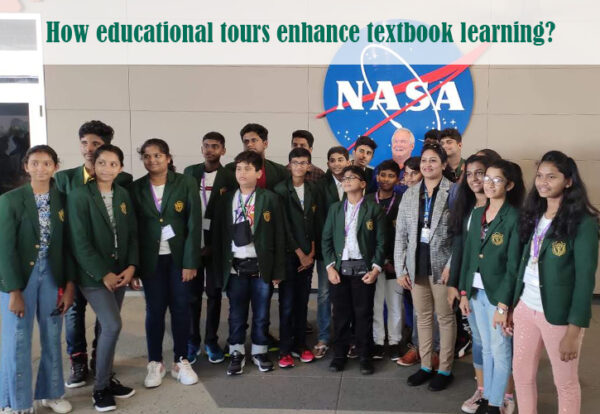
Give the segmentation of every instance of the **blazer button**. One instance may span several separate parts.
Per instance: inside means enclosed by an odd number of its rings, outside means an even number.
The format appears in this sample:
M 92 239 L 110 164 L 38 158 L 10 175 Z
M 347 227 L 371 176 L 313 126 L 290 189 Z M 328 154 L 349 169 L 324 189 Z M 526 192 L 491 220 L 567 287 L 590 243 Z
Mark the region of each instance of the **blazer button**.
M 35 264 L 35 262 L 31 261 L 29 263 L 30 266 L 34 266 Z
M 481 254 L 479 254 L 479 258 L 482 259 L 484 258 L 484 256 L 481 252 Z
M 159 221 L 161 223 L 164 221 L 163 218 L 160 218 Z
M 115 256 L 115 254 L 111 254 L 111 257 L 114 258 Z
M 34 247 L 37 249 L 41 248 L 40 247 L 39 243 L 38 245 L 37 243 Z

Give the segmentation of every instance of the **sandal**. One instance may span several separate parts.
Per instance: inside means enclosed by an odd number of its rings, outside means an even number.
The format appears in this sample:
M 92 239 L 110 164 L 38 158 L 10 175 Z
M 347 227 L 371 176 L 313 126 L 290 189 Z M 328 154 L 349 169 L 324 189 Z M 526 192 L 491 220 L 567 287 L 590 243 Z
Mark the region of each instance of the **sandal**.
M 316 359 L 320 359 L 324 357 L 327 352 L 329 348 L 327 344 L 319 341 L 313 348 L 313 353 Z

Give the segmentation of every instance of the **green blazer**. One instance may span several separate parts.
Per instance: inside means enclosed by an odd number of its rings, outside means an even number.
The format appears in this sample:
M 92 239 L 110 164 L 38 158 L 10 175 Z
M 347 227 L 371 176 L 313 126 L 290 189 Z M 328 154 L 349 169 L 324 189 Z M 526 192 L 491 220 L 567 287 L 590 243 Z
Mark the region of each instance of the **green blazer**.
M 256 250 L 261 278 L 268 283 L 275 279 L 280 280 L 285 279 L 285 227 L 278 195 L 268 190 L 257 188 L 255 196 L 255 216 L 253 228 L 253 240 Z M 213 237 L 213 263 L 215 267 L 215 272 L 221 280 L 217 281 L 225 290 L 231 272 L 233 258 L 232 247 L 233 203 L 237 191 L 225 193 L 220 201 L 218 209 L 221 213 L 215 217 L 211 224 L 211 230 Z
M 40 235 L 39 216 L 32 188 L 30 182 L 0 196 L 0 291 L 7 292 L 19 289 L 24 290 L 37 260 L 40 246 Z M 59 287 L 64 286 L 68 280 L 63 268 L 64 264 L 65 218 L 65 208 L 64 197 L 58 190 L 55 185 L 51 183 L 50 192 L 50 220 L 51 231 L 48 258 L 54 279 Z
M 157 211 L 150 188 L 150 179 L 148 174 L 133 182 L 129 189 L 137 216 L 139 229 L 140 263 L 140 277 L 147 278 L 154 276 L 157 264 L 162 227 L 171 224 L 176 236 L 168 240 L 169 245 L 174 262 L 177 267 L 188 269 L 198 269 L 201 264 L 200 250 L 202 233 L 202 220 L 201 205 L 197 182 L 193 177 L 169 171 L 168 173 L 161 205 L 161 212 Z
M 84 176 L 83 172 L 84 166 L 77 167 L 57 172 L 54 177 L 58 189 L 65 194 L 69 194 L 71 190 L 85 185 L 84 182 Z M 115 178 L 115 183 L 123 187 L 129 186 L 133 181 L 131 173 L 122 172 Z
M 385 219 L 386 233 L 385 244 L 385 259 L 390 262 L 393 263 L 395 237 L 396 221 L 399 206 L 402 196 L 400 193 L 395 193 L 395 198 L 393 203 L 390 208 L 389 212 L 386 216 L 387 209 L 382 209 Z M 375 196 L 377 192 L 365 195 L 365 199 L 377 204 Z
M 279 164 L 265 158 L 264 163 L 266 178 L 266 188 L 269 190 L 273 190 L 276 185 L 280 182 L 284 180 L 289 177 L 289 172 L 284 165 Z M 225 166 L 235 177 L 235 162 L 231 162 Z
M 320 194 L 317 190 L 315 183 L 309 182 L 304 183 L 304 209 L 301 204 L 290 177 L 284 181 L 275 186 L 274 192 L 279 195 L 285 221 L 286 245 L 286 249 L 288 253 L 294 253 L 297 248 L 300 248 L 305 254 L 309 254 L 311 250 L 311 243 L 315 241 L 315 254 L 318 250 L 320 239 L 320 234 L 323 227 L 323 223 L 321 210 L 323 206 Z
M 111 272 L 120 272 L 130 265 L 138 267 L 139 263 L 139 257 L 137 235 L 137 224 L 133 204 L 127 190 L 118 185 L 113 185 L 113 214 L 115 222 L 117 237 L 117 248 L 115 252 L 115 242 L 113 228 L 105 205 L 96 181 L 90 181 L 86 185 L 73 189 L 67 197 L 71 249 L 77 262 L 77 284 L 86 287 L 99 287 L 104 286 L 102 280 L 105 275 Z
M 481 220 L 486 208 L 482 207 L 474 209 L 469 230 L 466 236 L 462 260 L 459 284 L 459 290 L 467 292 L 467 296 L 470 300 L 472 294 L 473 273 L 479 271 L 481 275 L 486 294 L 491 304 L 496 305 L 500 302 L 509 306 L 512 304 L 514 289 L 522 248 L 518 232 L 518 226 L 519 212 L 506 201 L 490 224 L 485 239 L 481 242 Z
M 386 254 L 385 250 L 386 230 L 385 212 L 372 200 L 365 199 L 361 205 L 358 213 L 357 222 L 357 236 L 360 252 L 368 267 L 370 268 L 375 264 L 383 268 Z M 342 259 L 342 255 L 345 244 L 345 221 L 344 202 L 337 202 L 330 207 L 324 228 L 322 238 L 322 248 L 323 260 L 325 264 L 335 263 L 335 267 L 339 272 Z
M 586 214 L 579 225 L 575 239 L 558 240 L 550 237 L 545 237 L 542 243 L 538 263 L 542 304 L 546 320 L 553 325 L 564 325 L 571 324 L 581 327 L 589 327 L 591 316 L 591 304 L 595 282 L 595 274 L 598 263 L 598 218 Z M 524 287 L 523 279 L 525 270 L 530 257 L 532 237 L 523 250 L 513 299 L 516 304 L 520 298 Z M 552 225 L 546 234 L 552 235 Z
M 462 232 L 459 234 L 453 235 L 452 242 L 452 252 L 450 270 L 450 275 L 447 284 L 450 287 L 454 287 L 458 289 L 459 285 L 460 276 L 464 246 L 467 235 L 467 225 L 469 217 L 474 209 L 471 210 L 463 219 L 462 226 Z

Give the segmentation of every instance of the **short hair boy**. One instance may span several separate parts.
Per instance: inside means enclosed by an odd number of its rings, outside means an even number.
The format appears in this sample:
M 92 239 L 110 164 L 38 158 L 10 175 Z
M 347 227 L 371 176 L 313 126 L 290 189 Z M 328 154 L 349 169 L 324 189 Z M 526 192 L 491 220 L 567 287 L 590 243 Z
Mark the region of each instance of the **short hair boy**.
M 377 145 L 374 140 L 367 136 L 360 136 L 355 143 L 354 152 L 354 158 L 353 165 L 356 165 L 362 168 L 365 172 L 368 185 L 366 189 L 365 188 L 366 193 L 371 193 L 375 191 L 377 186 L 374 177 L 374 170 L 368 166 L 374 155 Z
M 454 128 L 448 128 L 440 131 L 440 143 L 446 152 L 448 157 L 447 161 L 449 166 L 453 173 L 453 182 L 457 182 L 460 178 L 462 174 L 462 170 L 465 160 L 461 157 L 462 145 L 462 137 L 459 131 Z

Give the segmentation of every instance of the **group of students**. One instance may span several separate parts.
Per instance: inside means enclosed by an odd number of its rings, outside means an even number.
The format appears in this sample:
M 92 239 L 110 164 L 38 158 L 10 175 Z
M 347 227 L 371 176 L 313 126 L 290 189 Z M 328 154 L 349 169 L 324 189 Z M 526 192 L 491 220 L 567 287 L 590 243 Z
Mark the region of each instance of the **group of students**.
M 556 150 L 543 155 L 526 202 L 521 168 L 487 149 L 464 160 L 460 156 L 461 138 L 456 129 L 427 134 L 420 157 L 382 162 L 374 171 L 368 166 L 378 145 L 366 135 L 355 141 L 353 162 L 345 147 L 332 147 L 327 154 L 327 173 L 312 165 L 313 136 L 307 130 L 294 131 L 288 167 L 267 160 L 268 130 L 259 124 L 248 124 L 239 132 L 245 150 L 223 167 L 221 158 L 226 152 L 224 136 L 211 131 L 202 138 L 203 162 L 176 174 L 168 143 L 155 137 L 146 141 L 138 151 L 148 174 L 134 181 L 123 169 L 123 152 L 111 143 L 115 131 L 98 120 L 85 123 L 78 132 L 85 165 L 58 173 L 58 154 L 49 146 L 33 146 L 22 160 L 31 182 L 0 197 L 0 312 L 2 319 L 0 374 L 0 408 L 9 412 L 31 412 L 34 398 L 57 413 L 72 411 L 63 389 L 85 385 L 90 368 L 95 374 L 93 401 L 97 411 L 115 410 L 115 398 L 130 398 L 136 391 L 118 382 L 113 371 L 113 359 L 122 324 L 120 313 L 126 287 L 145 290 L 148 369 L 143 385 L 157 388 L 166 374 L 162 346 L 168 307 L 174 345 L 171 375 L 185 386 L 199 382 L 192 366 L 202 349 L 200 324 L 203 293 L 207 298 L 204 350 L 211 363 L 220 363 L 229 355 L 228 376 L 244 373 L 249 310 L 252 309 L 250 359 L 263 373 L 274 369 L 268 351 L 279 348 L 278 367 L 285 368 L 323 358 L 332 344 L 331 371 L 344 371 L 348 358 L 359 357 L 361 374 L 374 373 L 373 359 L 383 359 L 386 339 L 390 358 L 405 366 L 421 361 L 421 367 L 407 379 L 409 387 L 428 383 L 430 391 L 442 391 L 451 383 L 460 308 L 470 327 L 477 391 L 460 407 L 467 413 L 513 413 L 515 387 L 521 414 L 537 412 L 536 370 L 543 346 L 551 358 L 561 413 L 579 413 L 581 397 L 577 368 L 584 329 L 589 324 L 598 252 L 598 211 L 591 206 L 574 160 Z M 317 343 L 312 349 L 306 344 L 307 309 L 314 267 L 318 273 Z M 32 389 L 31 339 L 35 315 L 39 323 L 42 352 L 35 393 Z M 97 317 L 89 367 L 84 323 L 86 303 L 90 304 Z M 222 291 L 229 300 L 227 350 L 218 344 Z M 66 315 L 67 351 L 71 359 L 71 374 L 63 385 L 61 346 L 62 315 Z M 275 286 L 278 290 L 280 327 L 278 342 L 270 332 L 270 305 Z M 415 140 L 410 131 L 400 128 L 399 132 Z

